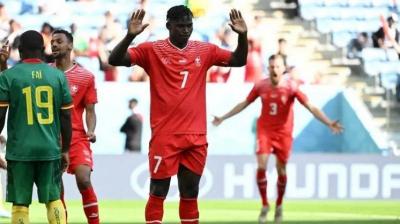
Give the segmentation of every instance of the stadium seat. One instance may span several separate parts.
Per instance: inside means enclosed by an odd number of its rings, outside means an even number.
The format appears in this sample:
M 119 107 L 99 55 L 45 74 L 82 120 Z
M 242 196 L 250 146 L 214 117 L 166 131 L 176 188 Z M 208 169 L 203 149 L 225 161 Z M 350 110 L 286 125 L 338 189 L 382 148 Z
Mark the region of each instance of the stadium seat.
M 399 78 L 399 73 L 397 72 L 388 72 L 386 73 L 381 73 L 380 76 L 380 80 L 381 86 L 385 88 L 386 89 L 392 89 L 396 87 L 397 82 Z
M 333 32 L 332 35 L 333 39 L 332 40 L 334 45 L 338 47 L 345 47 L 349 44 L 350 40 L 356 37 L 356 33 L 354 32 L 350 32 L 345 31 L 341 32 Z
M 366 62 L 377 61 L 387 61 L 388 59 L 388 57 L 385 50 L 384 49 L 376 48 L 364 48 L 361 53 L 362 60 L 366 63 Z

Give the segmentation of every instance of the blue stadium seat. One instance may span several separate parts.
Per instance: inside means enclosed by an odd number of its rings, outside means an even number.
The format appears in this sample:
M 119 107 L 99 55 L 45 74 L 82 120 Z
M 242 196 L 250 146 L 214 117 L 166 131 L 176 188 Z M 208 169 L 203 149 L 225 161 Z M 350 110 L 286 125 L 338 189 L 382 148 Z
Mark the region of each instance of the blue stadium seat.
M 348 5 L 348 0 L 323 0 L 323 5 L 327 7 L 344 7 Z
M 388 72 L 386 73 L 382 73 L 380 74 L 380 78 L 381 86 L 387 89 L 392 89 L 396 87 L 399 77 L 400 79 L 399 75 L 400 73 L 398 72 Z
M 338 47 L 345 47 L 349 44 L 350 40 L 356 37 L 356 33 L 344 31 L 345 32 L 333 32 L 332 35 L 332 40 L 334 45 Z
M 372 7 L 372 1 L 374 0 L 349 0 L 348 2 L 348 6 L 351 7 Z
M 299 0 L 299 3 L 300 7 L 315 6 L 323 6 L 323 1 L 319 0 Z
M 363 60 L 365 63 L 373 61 L 388 61 L 388 57 L 386 52 L 384 49 L 376 48 L 364 48 L 362 51 L 361 56 Z
M 372 0 L 372 6 L 375 7 L 389 7 L 393 6 L 393 0 Z

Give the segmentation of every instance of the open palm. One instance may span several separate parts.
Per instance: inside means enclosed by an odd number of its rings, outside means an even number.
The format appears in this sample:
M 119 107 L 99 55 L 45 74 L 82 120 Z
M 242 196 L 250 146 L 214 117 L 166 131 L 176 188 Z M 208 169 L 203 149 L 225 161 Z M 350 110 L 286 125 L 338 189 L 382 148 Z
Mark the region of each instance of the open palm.
M 240 11 L 235 9 L 232 9 L 229 14 L 231 23 L 229 24 L 233 30 L 237 33 L 242 34 L 247 32 L 247 26 L 245 21 L 242 16 Z
M 143 19 L 145 15 L 145 11 L 142 9 L 140 9 L 133 12 L 131 18 L 129 22 L 128 30 L 128 34 L 136 36 L 137 35 L 141 33 L 149 24 L 147 23 L 143 24 Z

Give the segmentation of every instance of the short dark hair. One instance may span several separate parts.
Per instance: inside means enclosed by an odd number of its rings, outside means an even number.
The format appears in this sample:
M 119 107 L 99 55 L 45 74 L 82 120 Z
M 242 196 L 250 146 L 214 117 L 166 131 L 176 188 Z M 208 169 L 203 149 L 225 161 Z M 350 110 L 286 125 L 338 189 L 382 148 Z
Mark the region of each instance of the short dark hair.
M 138 100 L 135 98 L 133 98 L 129 100 L 129 105 L 127 106 L 131 109 L 132 109 L 138 104 Z M 132 104 L 135 104 L 135 106 L 132 106 Z
M 274 54 L 270 56 L 268 60 L 269 61 L 274 60 L 279 58 L 283 60 L 281 61 L 285 61 L 283 56 L 280 54 Z
M 136 103 L 137 105 L 138 101 L 136 98 L 133 98 L 129 100 L 129 104 L 134 103 Z
M 39 32 L 32 30 L 28 30 L 20 35 L 19 42 L 19 47 L 17 47 L 21 50 L 35 51 L 36 50 L 43 50 L 44 48 L 44 41 L 42 36 Z
M 368 33 L 366 32 L 362 32 L 359 34 L 365 38 L 368 38 Z
M 64 34 L 70 43 L 73 43 L 73 37 L 71 33 L 65 30 L 61 29 L 59 29 L 55 30 L 52 34 L 54 35 L 55 34 Z
M 193 14 L 189 8 L 183 5 L 177 5 L 179 6 L 174 6 L 169 9 L 167 13 L 167 21 L 171 21 L 172 20 L 174 21 L 179 20 L 187 16 L 192 18 L 193 16 Z
M 286 39 L 282 38 L 279 38 L 278 41 L 278 43 L 286 42 Z

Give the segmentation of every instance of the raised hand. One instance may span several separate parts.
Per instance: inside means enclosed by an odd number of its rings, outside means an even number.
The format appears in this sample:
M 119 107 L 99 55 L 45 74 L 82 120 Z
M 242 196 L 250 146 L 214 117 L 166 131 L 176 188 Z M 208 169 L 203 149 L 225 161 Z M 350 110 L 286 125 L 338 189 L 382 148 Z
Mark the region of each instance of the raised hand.
M 339 134 L 343 132 L 343 128 L 341 124 L 340 124 L 338 120 L 337 120 L 333 122 L 329 125 L 329 127 L 334 134 Z
M 140 9 L 133 12 L 131 18 L 129 22 L 128 31 L 128 35 L 132 35 L 135 36 L 141 33 L 149 24 L 147 23 L 143 24 L 142 22 L 145 15 L 145 11 L 142 9 Z
M 220 117 L 214 116 L 214 121 L 213 119 L 212 123 L 214 126 L 219 126 L 223 121 L 224 120 Z
M 229 14 L 231 23 L 229 23 L 229 24 L 233 31 L 234 31 L 239 34 L 243 34 L 247 32 L 247 27 L 246 23 L 243 18 L 240 11 L 235 9 L 232 9 Z
M 6 63 L 8 59 L 10 54 L 10 50 L 9 41 L 7 40 L 2 46 L 0 50 L 0 63 L 2 64 L 6 64 Z

